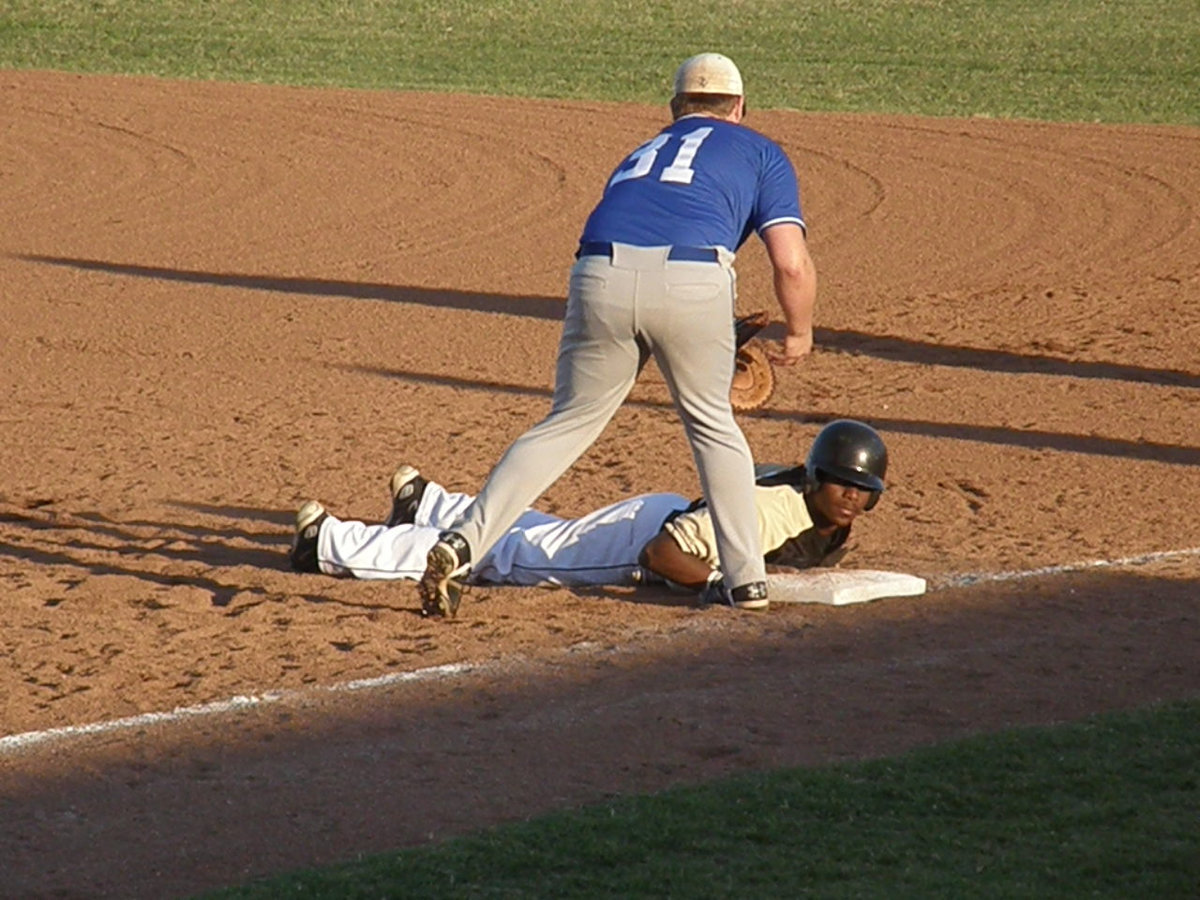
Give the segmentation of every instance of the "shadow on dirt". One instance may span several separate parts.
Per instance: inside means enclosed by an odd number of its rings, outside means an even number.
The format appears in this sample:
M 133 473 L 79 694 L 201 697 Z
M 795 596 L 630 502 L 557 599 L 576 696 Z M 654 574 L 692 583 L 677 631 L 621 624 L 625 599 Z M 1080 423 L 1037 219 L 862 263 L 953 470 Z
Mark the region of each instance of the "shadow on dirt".
M 441 308 L 496 313 L 556 321 L 562 319 L 564 299 L 557 297 L 524 297 L 407 287 L 385 283 L 293 278 L 253 274 L 194 271 L 90 259 L 37 255 L 18 255 L 23 261 L 134 277 L 324 297 L 339 297 L 425 305 Z M 1139 367 L 1120 363 L 1076 361 L 1037 354 L 1024 354 L 987 349 L 945 345 L 848 330 L 816 328 L 815 343 L 822 349 L 895 361 L 1009 373 L 1050 375 L 1090 379 L 1106 379 L 1200 389 L 1200 373 Z M 782 335 L 782 326 L 777 323 L 762 331 L 763 339 L 778 340 Z
M 249 507 L 217 507 L 198 504 L 174 504 L 209 515 L 222 515 L 246 522 L 246 526 L 213 526 L 185 518 L 157 521 L 143 519 L 117 520 L 96 512 L 59 513 L 43 504 L 35 510 L 0 509 L 0 558 L 8 557 L 23 564 L 96 576 L 131 576 L 152 588 L 195 587 L 210 594 L 212 606 L 222 608 L 237 605 L 226 613 L 234 617 L 261 602 L 282 598 L 392 611 L 391 605 L 349 603 L 315 593 L 293 592 L 281 593 L 234 571 L 240 566 L 255 570 L 291 572 L 287 553 L 291 534 L 279 534 L 272 526 L 292 522 L 292 513 Z M 196 571 L 182 572 L 179 564 L 193 564 Z M 143 602 L 152 608 L 155 601 L 152 594 Z
M 1045 450 L 1052 450 L 1192 466 L 1200 465 L 1200 447 L 1187 446 L 1037 430 L 1020 430 L 1006 427 L 951 424 L 872 416 L 870 422 L 880 431 Z M 551 397 L 552 390 L 524 385 L 440 375 L 426 375 L 368 366 L 346 366 L 352 370 L 411 383 L 517 395 Z M 842 416 L 854 416 L 851 410 L 833 414 L 791 409 L 772 404 L 768 409 L 739 413 L 744 418 L 791 419 L 799 423 L 822 424 Z M 628 398 L 625 405 L 649 408 L 670 409 L 670 402 Z
M 438 676 L 350 692 L 324 688 L 278 701 L 100 735 L 76 734 L 0 754 L 0 841 L 6 848 L 5 896 L 169 897 L 244 881 L 253 876 L 350 859 L 626 793 L 655 791 L 744 771 L 887 755 L 964 735 L 1195 696 L 1200 690 L 1200 622 L 1193 583 L 1129 571 L 1064 576 L 795 615 L 764 615 L 761 631 L 711 629 L 626 648 L 606 648 L 542 661 L 467 660 Z

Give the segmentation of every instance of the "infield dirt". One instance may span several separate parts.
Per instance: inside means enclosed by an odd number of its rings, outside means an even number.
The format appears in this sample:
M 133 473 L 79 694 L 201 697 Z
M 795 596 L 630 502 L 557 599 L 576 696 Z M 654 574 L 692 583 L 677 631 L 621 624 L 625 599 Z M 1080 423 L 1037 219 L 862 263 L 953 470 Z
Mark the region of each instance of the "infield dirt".
M 856 528 L 850 566 L 912 572 L 930 580 L 930 594 L 842 608 L 784 605 L 760 615 L 691 607 L 673 595 L 631 590 L 473 589 L 454 622 L 422 620 L 413 585 L 341 581 L 287 571 L 292 513 L 311 496 L 342 516 L 379 519 L 388 511 L 387 476 L 405 460 L 452 488 L 476 490 L 504 446 L 547 411 L 566 275 L 580 226 L 613 164 L 665 120 L 666 108 L 0 72 L 0 272 L 4 304 L 0 508 L 0 736 L 43 735 L 0 753 L 4 897 L 168 897 L 447 836 L 565 806 L 753 769 L 889 754 L 961 735 L 1198 695 L 1200 683 L 1200 132 L 1195 129 L 752 112 L 747 123 L 781 141 L 797 165 L 820 282 L 816 354 L 783 374 L 769 408 L 742 421 L 759 462 L 795 461 L 824 421 L 844 415 L 872 421 L 887 438 L 892 460 L 884 502 Z M 699 491 L 686 443 L 659 374 L 651 366 L 600 441 L 543 498 L 542 507 L 568 516 L 643 490 Z M 282 691 L 275 703 L 88 735 L 43 732 Z M 762 247 L 752 238 L 739 256 L 740 312 L 775 309 Z M 956 577 L 1141 557 L 1145 562 L 949 588 Z M 329 689 L 391 674 L 396 684 L 355 692 Z M 398 676 L 452 663 L 454 674 L 406 682 Z

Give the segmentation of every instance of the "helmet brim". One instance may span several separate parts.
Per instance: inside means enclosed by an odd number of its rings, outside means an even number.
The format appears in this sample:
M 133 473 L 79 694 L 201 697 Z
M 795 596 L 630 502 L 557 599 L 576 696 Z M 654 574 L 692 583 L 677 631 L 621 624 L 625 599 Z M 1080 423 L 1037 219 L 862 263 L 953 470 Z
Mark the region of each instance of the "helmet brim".
M 865 490 L 878 493 L 885 490 L 885 485 L 882 479 L 872 473 L 840 466 L 823 466 L 817 469 L 817 480 L 821 482 L 832 480 L 843 482 Z

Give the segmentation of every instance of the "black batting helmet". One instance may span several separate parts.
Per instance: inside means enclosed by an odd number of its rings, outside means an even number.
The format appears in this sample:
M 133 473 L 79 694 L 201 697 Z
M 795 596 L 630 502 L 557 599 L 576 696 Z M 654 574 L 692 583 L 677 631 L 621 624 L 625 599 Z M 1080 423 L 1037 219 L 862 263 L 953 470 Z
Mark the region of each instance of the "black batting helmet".
M 851 484 L 873 493 L 865 509 L 873 508 L 885 487 L 883 479 L 886 473 L 888 458 L 887 449 L 880 435 L 869 425 L 853 419 L 840 419 L 829 423 L 818 433 L 811 446 L 805 462 L 805 474 L 808 490 L 815 490 L 822 482 L 834 480 Z

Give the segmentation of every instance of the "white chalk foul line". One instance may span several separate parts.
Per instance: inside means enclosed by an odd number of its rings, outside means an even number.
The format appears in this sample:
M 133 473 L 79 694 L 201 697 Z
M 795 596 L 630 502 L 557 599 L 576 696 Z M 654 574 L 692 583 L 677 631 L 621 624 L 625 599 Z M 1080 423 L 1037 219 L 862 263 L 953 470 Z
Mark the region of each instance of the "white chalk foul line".
M 486 664 L 453 663 L 304 690 L 289 690 L 237 696 L 221 701 L 76 726 L 67 726 L 0 737 L 0 757 L 42 744 L 73 738 L 110 733 L 158 724 L 178 722 L 187 719 L 218 715 L 249 708 L 274 704 L 289 699 L 302 699 L 320 693 L 345 693 L 482 671 L 493 666 Z M 942 579 L 930 585 L 932 590 L 1023 579 L 1048 575 L 1064 574 L 1092 569 L 1142 565 L 1156 561 L 1200 555 L 1200 547 L 1156 552 L 1110 560 L 1094 560 L 1016 571 L 964 574 Z
M 160 712 L 154 712 L 77 726 L 67 726 L 0 737 L 0 757 L 40 744 L 65 739 L 104 734 L 159 724 L 223 714 L 249 708 L 271 705 L 289 699 L 302 699 L 320 692 L 339 693 L 367 690 L 403 683 L 435 679 L 485 669 L 487 665 L 456 663 L 358 680 L 305 690 L 288 690 L 236 696 L 225 700 Z
M 1166 551 L 1159 551 L 1109 560 L 1090 560 L 1024 570 L 987 573 L 970 573 L 939 579 L 932 587 L 938 589 L 970 586 L 978 584 L 1011 581 L 1050 575 L 1065 574 L 1101 568 L 1116 568 L 1143 565 L 1154 562 L 1191 556 L 1200 556 L 1200 547 Z

